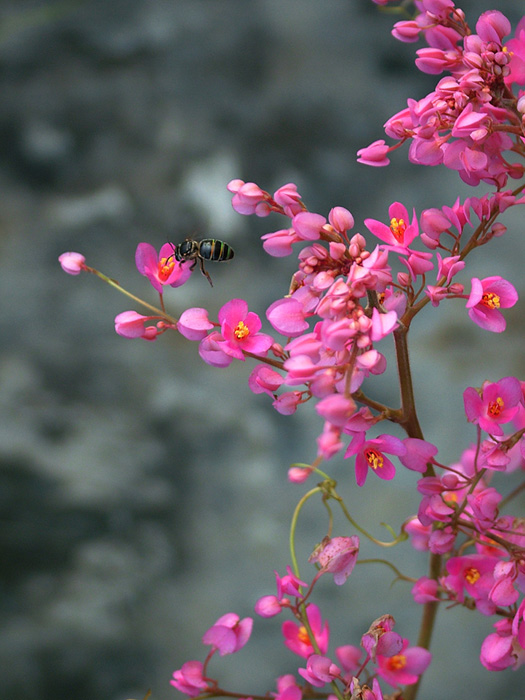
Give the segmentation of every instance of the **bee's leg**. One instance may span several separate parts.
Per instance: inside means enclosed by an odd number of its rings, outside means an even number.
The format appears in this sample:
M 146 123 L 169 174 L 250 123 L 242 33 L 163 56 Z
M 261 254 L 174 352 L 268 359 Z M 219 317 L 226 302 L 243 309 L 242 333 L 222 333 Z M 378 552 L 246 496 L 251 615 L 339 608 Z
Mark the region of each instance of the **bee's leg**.
M 213 284 L 211 278 L 209 274 L 206 270 L 204 266 L 204 262 L 202 258 L 200 256 L 198 259 L 201 272 L 208 280 L 211 286 L 213 287 Z

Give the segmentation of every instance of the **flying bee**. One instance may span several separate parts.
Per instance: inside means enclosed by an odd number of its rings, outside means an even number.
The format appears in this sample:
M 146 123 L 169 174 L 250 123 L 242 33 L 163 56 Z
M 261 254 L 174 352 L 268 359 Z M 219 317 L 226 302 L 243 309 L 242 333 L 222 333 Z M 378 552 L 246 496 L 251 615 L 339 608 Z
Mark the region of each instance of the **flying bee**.
M 204 266 L 204 261 L 207 260 L 217 262 L 230 261 L 234 256 L 234 252 L 230 245 L 222 241 L 215 239 L 204 239 L 199 241 L 189 238 L 184 241 L 176 245 L 171 243 L 174 252 L 173 255 L 178 262 L 193 261 L 191 268 L 193 270 L 198 261 L 201 272 L 208 280 L 211 286 L 214 287 L 211 278 Z

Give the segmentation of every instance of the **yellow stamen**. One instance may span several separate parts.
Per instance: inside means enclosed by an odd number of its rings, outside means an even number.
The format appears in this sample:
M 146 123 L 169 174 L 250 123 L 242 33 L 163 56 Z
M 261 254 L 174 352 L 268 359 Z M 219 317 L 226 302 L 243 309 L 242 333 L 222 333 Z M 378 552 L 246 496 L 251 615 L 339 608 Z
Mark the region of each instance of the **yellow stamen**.
M 298 631 L 298 638 L 301 643 L 306 644 L 311 644 L 306 628 L 303 626 L 301 626 Z
M 247 327 L 243 321 L 240 321 L 237 325 L 234 331 L 234 335 L 238 340 L 242 340 L 248 336 L 250 332 L 249 328 Z
M 395 238 L 399 241 L 403 241 L 404 234 L 407 227 L 403 219 L 398 219 L 393 217 L 390 222 L 390 229 Z
M 164 257 L 159 260 L 158 267 L 158 271 L 160 279 L 166 280 L 171 274 L 173 270 L 175 263 L 175 259 L 173 255 L 168 258 Z
M 370 467 L 374 469 L 374 470 L 382 468 L 384 462 L 383 457 L 380 453 L 375 450 L 370 448 L 365 451 L 365 457 Z
M 496 294 L 492 292 L 489 292 L 482 295 L 481 302 L 482 304 L 491 309 L 496 309 L 500 308 L 500 297 Z
M 388 663 L 389 668 L 393 671 L 397 671 L 403 669 L 406 665 L 407 661 L 405 656 L 402 654 L 398 654 L 389 658 Z
M 490 416 L 494 417 L 498 417 L 504 408 L 504 402 L 501 397 L 497 397 L 497 399 L 493 402 L 489 403 L 488 408 L 488 412 Z
M 470 584 L 474 584 L 478 581 L 481 576 L 479 570 L 474 567 L 470 567 L 464 571 L 464 577 L 466 581 Z

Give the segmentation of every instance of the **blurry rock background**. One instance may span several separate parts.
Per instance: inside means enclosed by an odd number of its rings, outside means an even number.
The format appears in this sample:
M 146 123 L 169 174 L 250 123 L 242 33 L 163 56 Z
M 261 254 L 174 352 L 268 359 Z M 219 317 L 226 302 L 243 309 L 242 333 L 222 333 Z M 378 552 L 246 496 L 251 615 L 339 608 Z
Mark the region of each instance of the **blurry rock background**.
M 159 247 L 168 239 L 177 242 L 194 233 L 226 240 L 237 252 L 233 263 L 210 266 L 214 289 L 197 272 L 183 288 L 166 292 L 167 304 L 175 314 L 190 306 L 205 306 L 213 315 L 227 299 L 240 295 L 263 317 L 267 305 L 286 292 L 295 261 L 264 257 L 258 236 L 282 226 L 279 218 L 256 220 L 234 214 L 225 184 L 234 177 L 255 181 L 269 191 L 294 180 L 311 210 L 326 214 L 333 205 L 351 209 L 359 231 L 364 217 L 385 218 L 390 202 L 397 199 L 416 209 L 446 204 L 471 193 L 452 172 L 408 165 L 405 151 L 396 153 L 388 170 L 356 165 L 356 150 L 383 136 L 381 124 L 411 97 L 424 97 L 436 81 L 412 68 L 415 45 L 400 45 L 389 34 L 392 21 L 367 0 L 69 0 L 53 2 L 6 0 L 0 1 L 0 274 L 1 334 L 0 395 L 1 697 L 11 700 L 121 700 L 141 697 L 151 687 L 154 700 L 180 697 L 168 684 L 172 672 L 188 659 L 205 658 L 200 635 L 225 611 L 249 615 L 258 596 L 275 591 L 273 569 L 283 572 L 289 560 L 286 538 L 291 512 L 303 488 L 288 485 L 285 472 L 292 461 L 312 461 L 320 422 L 308 407 L 288 419 L 275 414 L 266 396 L 253 396 L 246 385 L 251 363 L 217 371 L 199 360 L 196 345 L 170 333 L 153 343 L 126 340 L 113 333 L 113 317 L 131 304 L 90 275 L 67 277 L 56 262 L 61 251 L 74 250 L 133 292 L 156 304 L 155 291 L 134 267 L 134 250 L 142 240 Z M 415 383 L 425 435 L 440 445 L 443 460 L 454 460 L 475 434 L 463 418 L 462 393 L 465 386 L 523 371 L 523 302 L 506 314 L 509 329 L 503 339 L 471 325 L 461 302 L 426 310 L 412 332 Z M 437 659 L 424 685 L 424 700 L 462 697 L 466 690 L 478 700 L 523 698 L 523 673 L 488 674 L 477 664 L 481 639 L 492 631 L 490 619 L 458 609 L 440 615 L 434 649 Z M 394 613 L 400 633 L 415 640 L 418 618 L 406 584 L 390 586 L 392 575 L 383 565 L 360 567 L 342 590 L 323 581 L 316 597 L 326 611 L 334 611 L 332 645 L 356 643 L 376 615 Z M 256 620 L 253 641 L 238 655 L 211 664 L 224 687 L 248 694 L 273 690 L 275 676 L 296 670 L 299 660 L 280 646 L 280 620 Z M 398 528 L 405 516 L 413 475 L 401 471 L 394 487 L 370 478 L 364 489 L 356 490 L 351 465 L 338 458 L 330 467 L 357 520 L 380 536 L 379 520 Z M 470 276 L 504 275 L 523 293 L 523 213 L 512 212 L 504 218 L 509 234 L 472 258 Z M 323 509 L 311 504 L 300 521 L 303 573 L 312 575 L 304 561 L 327 527 Z M 522 9 L 512 0 L 470 0 L 461 4 L 474 24 L 477 13 L 495 6 L 516 22 Z M 391 351 L 386 350 L 393 376 L 378 379 L 371 391 L 394 406 L 397 399 Z M 393 555 L 410 575 L 421 575 L 423 559 L 406 544 Z M 364 543 L 365 556 L 381 555 Z M 341 522 L 336 534 L 350 534 Z

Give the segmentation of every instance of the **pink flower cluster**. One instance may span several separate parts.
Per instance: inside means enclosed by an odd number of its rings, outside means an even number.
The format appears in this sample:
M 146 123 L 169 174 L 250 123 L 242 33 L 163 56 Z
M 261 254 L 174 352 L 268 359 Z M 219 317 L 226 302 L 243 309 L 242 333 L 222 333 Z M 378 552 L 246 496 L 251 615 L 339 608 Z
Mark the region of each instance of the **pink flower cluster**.
M 506 190 L 508 181 L 525 175 L 525 167 L 513 159 L 525 156 L 525 90 L 516 87 L 525 85 L 525 17 L 510 40 L 511 23 L 496 9 L 482 13 L 473 32 L 452 0 L 415 0 L 416 16 L 395 24 L 392 34 L 404 43 L 423 38 L 428 46 L 417 51 L 416 66 L 425 73 L 446 74 L 430 94 L 393 116 L 385 125 L 387 135 L 398 142 L 390 148 L 382 139 L 359 151 L 359 162 L 378 167 L 389 164 L 388 154 L 408 140 L 411 162 L 452 168 L 468 185 L 489 184 L 495 191 L 418 213 L 399 202 L 391 203 L 383 219 L 364 219 L 369 238 L 356 231 L 352 212 L 336 205 L 325 215 L 309 211 L 294 183 L 287 183 L 271 194 L 252 182 L 235 179 L 228 184 L 234 210 L 243 215 L 283 217 L 281 227 L 262 236 L 262 247 L 271 257 L 297 255 L 297 266 L 290 283 L 264 313 L 272 333 L 263 332 L 263 319 L 241 298 L 223 302 L 216 315 L 201 307 L 186 308 L 177 319 L 165 313 L 163 293 L 166 286 L 177 287 L 187 282 L 195 261 L 177 261 L 172 244 L 164 244 L 158 253 L 149 242 L 137 245 L 136 266 L 160 295 L 160 310 L 143 301 L 150 315 L 125 310 L 115 318 L 115 331 L 124 337 L 151 340 L 171 330 L 198 344 L 200 357 L 211 366 L 225 368 L 235 361 L 256 360 L 248 381 L 251 392 L 267 395 L 278 413 L 288 416 L 310 401 L 323 425 L 317 440 L 317 459 L 310 465 L 294 465 L 287 474 L 290 481 L 301 484 L 314 472 L 325 480 L 308 492 L 341 502 L 333 480 L 318 468 L 337 454 L 352 462 L 358 487 L 364 487 L 370 471 L 386 483 L 395 478 L 398 465 L 418 474 L 417 489 L 420 499 L 417 514 L 406 519 L 397 542 L 409 537 L 413 548 L 430 554 L 432 577 L 409 578 L 415 603 L 427 606 L 462 606 L 498 620 L 481 645 L 480 661 L 489 671 L 517 668 L 525 662 L 525 520 L 505 511 L 520 488 L 505 497 L 496 479 L 525 469 L 525 383 L 511 376 L 464 390 L 464 412 L 476 438 L 457 463 L 442 463 L 437 446 L 425 440 L 414 407 L 406 338 L 412 322 L 420 312 L 450 300 L 462 300 L 468 318 L 481 329 L 500 334 L 506 329 L 505 311 L 519 301 L 515 286 L 500 276 L 462 278 L 471 252 L 502 237 L 507 230 L 498 217 L 511 207 L 525 203 L 524 186 Z M 276 593 L 260 597 L 254 609 L 263 619 L 289 613 L 281 628 L 284 647 L 306 661 L 297 670 L 301 683 L 291 674 L 277 678 L 277 700 L 301 700 L 323 688 L 363 700 L 383 700 L 379 679 L 395 687 L 417 684 L 432 658 L 426 649 L 412 646 L 393 630 L 393 617 L 383 614 L 360 639 L 360 646 L 342 645 L 329 656 L 330 626 L 310 597 L 319 579 L 329 573 L 337 586 L 345 583 L 358 561 L 360 538 L 325 536 L 308 559 L 317 569 L 310 583 L 300 579 L 296 563 L 282 577 L 275 571 Z M 222 690 L 208 672 L 210 658 L 240 651 L 251 634 L 253 620 L 228 612 L 204 634 L 203 643 L 212 647 L 205 661 L 189 661 L 173 674 L 172 686 L 189 696 L 241 696 Z M 402 408 L 392 409 L 369 394 L 374 378 L 388 369 L 380 344 L 391 339 L 396 350 Z M 59 257 L 63 270 L 74 276 L 85 270 L 119 286 L 86 264 L 82 254 L 70 252 Z M 372 0 L 381 6 L 393 0 Z M 344 505 L 343 514 L 354 524 Z
M 310 560 L 321 567 L 309 586 L 295 575 L 290 567 L 282 577 L 275 571 L 277 594 L 264 596 L 257 601 L 255 611 L 264 618 L 274 617 L 286 609 L 296 620 L 285 620 L 281 625 L 282 641 L 288 650 L 305 660 L 306 664 L 297 668 L 297 672 L 304 682 L 302 686 L 291 673 L 276 679 L 277 693 L 272 694 L 280 700 L 299 700 L 310 695 L 309 687 L 322 688 L 335 682 L 343 686 L 343 692 L 357 693 L 359 689 L 368 700 L 382 700 L 383 696 L 378 678 L 395 688 L 416 683 L 431 661 L 430 651 L 410 644 L 393 630 L 395 622 L 391 615 L 383 615 L 372 623 L 368 631 L 361 636 L 360 647 L 349 644 L 336 647 L 334 651 L 336 662 L 327 655 L 330 641 L 330 629 L 327 621 L 323 621 L 320 609 L 314 604 L 307 601 L 318 579 L 325 573 L 333 573 L 335 582 L 341 584 L 350 575 L 357 558 L 359 543 L 358 537 L 327 538 L 314 552 Z M 191 698 L 202 694 L 221 695 L 218 681 L 207 676 L 208 663 L 215 652 L 222 656 L 240 650 L 248 640 L 252 627 L 251 617 L 240 621 L 237 615 L 229 613 L 218 620 L 203 636 L 202 642 L 213 646 L 205 662 L 189 661 L 173 673 L 172 685 Z
M 418 13 L 413 19 L 396 22 L 392 34 L 402 42 L 414 42 L 423 37 L 428 46 L 417 50 L 416 66 L 423 72 L 435 75 L 447 73 L 437 84 L 435 90 L 420 100 L 409 99 L 406 108 L 391 117 L 385 124 L 385 133 L 400 143 L 389 148 L 382 139 L 359 151 L 360 162 L 381 167 L 389 162 L 387 154 L 404 141 L 410 141 L 409 158 L 411 162 L 429 166 L 442 165 L 458 172 L 463 181 L 474 186 L 482 181 L 503 188 L 509 177 L 515 179 L 524 176 L 524 165 L 511 159 L 513 152 L 524 155 L 524 105 L 511 91 L 513 83 L 525 84 L 525 18 L 519 23 L 514 38 L 504 41 L 511 31 L 510 21 L 498 10 L 485 11 L 477 21 L 474 34 L 466 22 L 464 14 L 451 0 L 417 0 Z

